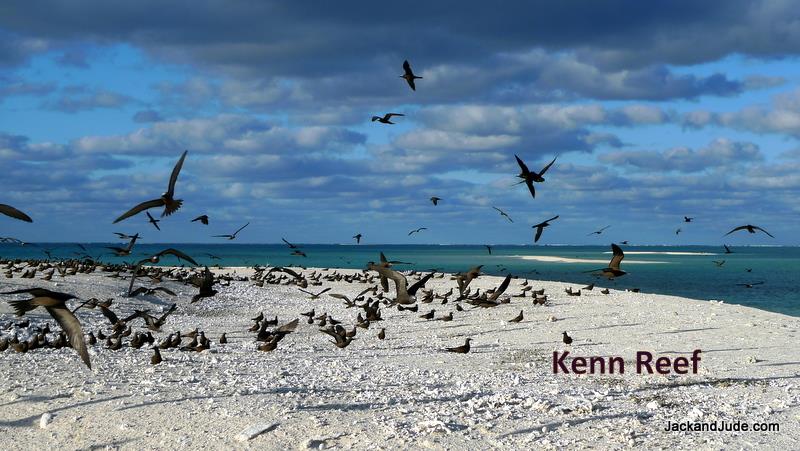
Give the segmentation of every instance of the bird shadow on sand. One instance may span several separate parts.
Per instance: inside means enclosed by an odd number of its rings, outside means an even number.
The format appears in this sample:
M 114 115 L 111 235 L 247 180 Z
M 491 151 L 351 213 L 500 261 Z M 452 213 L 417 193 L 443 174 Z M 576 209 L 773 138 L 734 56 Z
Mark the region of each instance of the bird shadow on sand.
M 792 376 L 775 376 L 759 378 L 719 378 L 699 380 L 689 381 L 675 381 L 663 383 L 657 383 L 632 389 L 630 393 L 652 390 L 665 389 L 683 387 L 704 386 L 725 388 L 730 385 L 751 385 L 777 380 L 796 379 L 800 379 L 800 375 Z
M 652 335 L 665 334 L 673 334 L 684 333 L 704 331 L 711 330 L 717 330 L 720 328 L 716 327 L 710 327 L 706 328 L 684 329 L 680 330 L 668 331 L 654 332 L 650 334 Z
M 627 324 L 616 324 L 601 326 L 592 327 L 579 329 L 572 329 L 572 331 L 580 331 L 595 330 L 612 328 L 619 327 L 630 327 L 639 326 L 643 324 L 641 323 L 629 323 Z
M 593 421 L 599 421 L 633 417 L 641 419 L 646 419 L 652 416 L 652 414 L 647 414 L 627 413 L 623 414 L 603 415 L 559 421 L 544 424 L 540 424 L 532 427 L 513 431 L 500 435 L 499 438 L 503 438 L 509 436 L 541 431 L 543 427 L 548 429 L 546 430 L 554 430 L 559 428 L 569 422 L 570 427 L 581 424 Z
M 54 408 L 47 409 L 47 412 L 53 414 L 67 410 L 86 406 L 110 401 L 126 397 L 129 395 L 118 395 L 107 398 L 96 399 L 80 402 L 70 405 Z M 10 421 L 0 421 L 0 428 L 13 427 L 29 427 L 33 425 L 36 419 L 41 417 L 41 414 L 35 414 L 30 416 Z
M 33 395 L 31 396 L 23 396 L 18 399 L 1 404 L 0 403 L 0 407 L 8 406 L 19 403 L 26 403 L 43 402 L 50 401 L 56 399 L 70 398 L 73 395 L 66 393 L 63 394 L 50 396 Z
M 110 442 L 104 443 L 93 444 L 85 449 L 92 450 L 98 450 L 102 449 L 105 450 L 114 449 L 118 449 L 124 445 L 140 438 L 142 436 L 134 438 L 129 438 L 122 440 L 115 440 Z
M 785 366 L 800 365 L 800 362 L 796 361 L 797 362 L 782 362 L 770 363 L 760 364 L 757 366 Z

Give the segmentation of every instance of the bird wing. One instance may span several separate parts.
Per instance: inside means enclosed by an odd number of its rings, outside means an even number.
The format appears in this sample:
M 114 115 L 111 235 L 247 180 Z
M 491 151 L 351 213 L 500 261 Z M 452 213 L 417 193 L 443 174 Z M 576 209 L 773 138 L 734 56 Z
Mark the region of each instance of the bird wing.
M 316 296 L 319 296 L 325 293 L 331 289 L 330 287 L 329 287 L 325 289 L 316 294 Z
M 549 168 L 553 165 L 557 158 L 556 156 L 554 159 L 541 170 L 539 174 L 541 176 L 545 174 Z
M 398 113 L 387 113 L 384 117 L 385 119 L 389 119 L 394 116 L 405 116 L 404 114 Z
M 91 369 L 91 365 L 89 355 L 86 346 L 81 326 L 76 317 L 62 304 L 58 306 L 46 307 L 47 310 L 56 321 L 58 322 L 69 338 L 70 345 L 76 350 L 87 367 Z
M 101 310 L 101 312 L 111 323 L 113 325 L 117 324 L 119 321 L 119 319 L 117 315 L 107 307 L 100 304 L 98 304 L 98 306 Z
M 173 303 L 170 307 L 157 321 L 157 322 L 162 323 L 166 318 L 169 315 L 176 310 L 177 306 L 177 304 Z
M 292 321 L 279 327 L 274 331 L 276 332 L 292 332 L 295 330 L 299 323 L 299 319 L 296 319 Z
M 199 266 L 199 264 L 192 258 L 186 254 L 176 249 L 172 248 L 167 249 L 163 250 L 156 254 L 157 256 L 170 255 L 176 256 L 178 258 L 184 260 L 193 264 L 194 265 Z
M 163 287 L 158 287 L 154 288 L 154 291 L 160 291 L 171 296 L 176 296 L 176 293 L 175 293 L 167 288 Z
M 163 199 L 159 198 L 143 202 L 137 205 L 116 219 L 113 223 L 117 223 L 121 221 L 137 214 L 148 209 L 153 208 L 160 207 L 166 205 Z
M 287 244 L 290 248 L 291 249 L 295 248 L 296 246 L 286 240 L 284 239 L 286 238 L 282 238 L 282 241 Z
M 496 301 L 499 297 L 499 296 L 503 294 L 509 285 L 511 278 L 511 274 L 508 274 L 500 285 L 489 298 L 490 301 Z
M 747 229 L 747 227 L 745 224 L 744 226 L 740 226 L 733 229 L 724 235 L 725 236 L 726 236 L 736 231 L 741 230 Z
M 406 59 L 403 64 L 404 73 L 413 75 L 409 62 Z
M 613 255 L 608 267 L 610 268 L 619 270 L 619 266 L 624 257 L 624 253 L 620 247 L 613 243 L 611 246 L 612 248 Z
M 762 228 L 757 226 L 753 226 L 754 229 L 759 230 L 763 232 L 769 236 L 773 238 L 775 237 L 768 232 Z
M 524 162 L 516 155 L 515 156 L 516 160 L 521 169 L 521 174 L 526 175 L 530 173 L 530 172 L 528 168 Z
M 435 274 L 435 272 L 431 272 L 416 282 L 410 287 L 409 287 L 407 291 L 409 295 L 414 296 L 417 291 L 421 288 L 424 287 L 425 283 Z
M 348 296 L 341 294 L 335 293 L 331 293 L 329 296 L 339 299 L 345 300 L 347 303 L 351 303 L 352 302 Z
M 415 91 L 415 83 L 413 79 L 407 79 L 407 81 L 410 87 Z
M 182 168 L 185 159 L 188 153 L 189 152 L 185 150 L 179 160 L 174 167 L 170 177 L 167 194 L 168 197 L 174 197 L 174 191 L 178 176 Z
M 235 232 L 234 232 L 233 236 L 235 236 L 242 230 L 249 225 L 249 222 L 240 228 Z
M 4 204 L 0 204 L 0 213 L 4 214 L 10 217 L 27 222 L 33 222 L 31 218 L 26 214 L 19 210 L 9 205 Z
M 314 293 L 307 291 L 301 288 L 297 288 L 300 289 L 298 290 L 309 295 L 314 296 L 315 296 Z
M 536 226 L 536 232 L 534 242 L 538 242 L 543 232 L 544 226 L 541 224 L 540 224 Z
M 535 189 L 532 180 L 526 179 L 525 182 L 533 198 L 535 198 Z

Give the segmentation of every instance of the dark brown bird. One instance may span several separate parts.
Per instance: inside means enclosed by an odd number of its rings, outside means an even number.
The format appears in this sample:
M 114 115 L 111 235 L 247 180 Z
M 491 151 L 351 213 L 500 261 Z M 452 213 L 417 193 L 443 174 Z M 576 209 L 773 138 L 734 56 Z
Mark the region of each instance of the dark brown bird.
M 446 351 L 456 353 L 460 353 L 465 354 L 469 352 L 470 350 L 470 346 L 471 338 L 467 338 L 464 345 L 456 347 L 448 348 L 446 348 Z
M 181 157 L 174 167 L 170 178 L 167 192 L 163 193 L 160 198 L 144 202 L 134 207 L 130 210 L 122 215 L 113 222 L 117 223 L 148 209 L 164 206 L 165 208 L 160 217 L 168 216 L 179 210 L 183 202 L 181 199 L 174 199 L 175 185 L 188 151 L 184 151 Z
M 516 177 L 523 179 L 517 184 L 525 183 L 529 190 L 533 198 L 535 198 L 535 189 L 533 184 L 534 182 L 541 183 L 545 181 L 543 176 L 556 160 L 557 156 L 539 172 L 530 171 L 523 161 L 516 155 L 515 156 L 516 160 L 521 170 L 520 174 Z
M 9 205 L 4 204 L 0 204 L 0 214 L 3 214 L 12 218 L 31 223 L 33 222 L 31 218 L 26 214 L 19 210 Z
M 150 361 L 153 366 L 162 362 L 162 357 L 160 353 L 159 349 L 156 345 L 152 348 L 154 351 L 154 355 L 152 356 Z
M 386 113 L 383 117 L 377 116 L 372 116 L 372 122 L 378 121 L 379 122 L 385 124 L 393 124 L 395 123 L 390 120 L 393 116 L 400 116 L 400 117 L 404 116 L 404 114 L 396 113 Z
M 416 76 L 413 72 L 408 61 L 406 59 L 403 64 L 404 74 L 400 76 L 406 80 L 411 89 L 415 91 L 415 79 L 422 79 L 423 77 Z
M 556 216 L 551 218 L 538 224 L 532 226 L 532 228 L 536 228 L 536 234 L 535 232 L 534 242 L 537 243 L 542 234 L 544 229 L 544 228 L 550 226 L 549 222 L 559 218 L 559 215 Z
M 508 321 L 511 323 L 518 323 L 522 321 L 524 317 L 523 315 L 523 311 L 521 310 L 518 316 Z
M 439 201 L 443 200 L 442 199 L 438 197 L 434 196 L 433 195 L 430 199 L 434 206 L 437 206 Z
M 202 215 L 190 221 L 193 222 L 200 221 L 202 224 L 207 225 L 209 224 L 209 219 L 207 215 Z
M 148 220 L 156 229 L 160 231 L 160 227 L 158 224 L 159 221 L 160 223 L 160 220 L 155 219 L 149 212 L 148 210 L 146 213 Z
M 599 235 L 603 233 L 603 231 L 610 227 L 610 225 L 603 227 L 600 229 L 596 231 L 587 234 L 587 236 L 593 235 L 594 234 Z
M 126 256 L 130 255 L 133 247 L 135 243 L 139 237 L 138 233 L 131 237 L 127 247 L 105 247 L 108 249 L 112 250 L 115 255 L 119 257 Z
M 76 296 L 70 294 L 55 292 L 46 289 L 38 288 L 30 288 L 1 293 L 0 294 L 31 294 L 33 298 L 25 300 L 9 301 L 9 304 L 15 309 L 17 316 L 22 316 L 28 311 L 30 311 L 42 305 L 48 312 L 59 324 L 68 336 L 71 347 L 76 350 L 84 363 L 91 369 L 90 360 L 81 326 L 74 314 L 66 307 L 65 302 L 70 299 L 76 299 Z
M 775 237 L 762 228 L 752 225 L 746 225 L 740 226 L 733 229 L 724 235 L 722 236 L 726 236 L 730 234 L 739 230 L 747 230 L 751 234 L 757 233 L 755 231 L 760 231 L 773 238 Z
M 222 237 L 227 238 L 230 240 L 234 240 L 239 232 L 249 225 L 249 222 L 247 223 L 232 234 L 228 235 L 216 235 L 211 237 Z
M 218 341 L 219 344 L 227 344 L 228 342 L 226 335 L 226 333 L 223 333 L 220 337 Z
M 507 213 L 500 209 L 494 206 L 492 208 L 496 210 L 501 214 L 499 215 L 506 217 L 509 221 L 513 223 L 513 221 Z
M 566 331 L 564 331 L 563 334 L 562 339 L 563 343 L 567 345 L 571 345 L 573 341 L 573 339 L 568 335 Z
M 206 266 L 204 271 L 203 276 L 200 282 L 199 293 L 192 298 L 191 303 L 197 302 L 200 299 L 208 297 L 212 297 L 217 294 L 217 290 L 213 289 L 214 281 L 213 275 L 209 269 Z
M 362 237 L 362 234 L 359 233 L 359 234 L 353 236 L 352 238 L 354 238 L 357 242 L 357 244 L 360 244 L 360 241 Z
M 380 332 L 379 332 L 377 336 L 380 340 L 384 340 L 386 336 L 385 332 L 385 328 L 382 328 Z
M 620 269 L 620 263 L 624 258 L 624 254 L 621 248 L 613 243 L 611 245 L 613 254 L 608 267 L 598 270 L 587 271 L 590 272 L 594 272 L 598 275 L 610 279 L 623 276 L 628 273 Z

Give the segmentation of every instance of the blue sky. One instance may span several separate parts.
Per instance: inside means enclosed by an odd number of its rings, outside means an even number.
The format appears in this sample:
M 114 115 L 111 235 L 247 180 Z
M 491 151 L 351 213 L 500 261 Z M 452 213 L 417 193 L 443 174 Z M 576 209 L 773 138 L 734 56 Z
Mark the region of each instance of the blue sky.
M 143 233 L 147 242 L 216 242 L 210 235 L 230 233 L 250 221 L 239 242 L 347 243 L 358 232 L 366 243 L 532 243 L 531 225 L 560 214 L 539 244 L 606 244 L 610 241 L 653 244 L 800 244 L 796 236 L 800 188 L 800 9 L 784 1 L 666 2 L 506 2 L 501 9 L 479 1 L 443 2 L 420 8 L 356 1 L 338 5 L 300 2 L 132 2 L 123 5 L 89 0 L 70 2 L 5 2 L 0 9 L 0 202 L 16 206 L 35 218 L 31 225 L 0 216 L 0 235 L 31 241 L 112 241 L 112 232 Z M 163 193 L 173 165 L 185 148 L 189 153 L 176 189 L 185 206 L 154 230 L 142 214 L 112 226 L 112 220 L 134 205 Z M 536 170 L 558 155 L 534 199 L 516 181 L 515 153 Z M 777 237 L 744 234 L 722 237 L 731 227 L 757 223 Z M 406 58 L 421 77 L 414 93 L 399 76 Z M 407 114 L 391 126 L 370 122 L 370 117 L 392 111 Z M 189 222 L 202 213 L 212 218 L 209 227 Z M 512 225 L 490 207 L 502 207 L 515 220 Z M 586 234 L 611 224 L 601 237 Z M 434 195 L 444 199 L 436 208 L 427 199 Z M 420 226 L 429 229 L 410 237 L 406 233 Z M 681 224 L 684 214 L 696 218 L 692 224 Z

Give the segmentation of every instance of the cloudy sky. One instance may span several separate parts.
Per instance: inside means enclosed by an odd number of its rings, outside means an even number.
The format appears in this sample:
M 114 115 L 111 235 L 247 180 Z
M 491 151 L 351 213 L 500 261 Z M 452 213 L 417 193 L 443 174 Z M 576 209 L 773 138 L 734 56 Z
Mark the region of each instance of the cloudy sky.
M 31 241 L 110 241 L 112 232 L 142 232 L 148 242 L 215 242 L 209 235 L 229 233 L 250 220 L 239 242 L 264 242 L 347 243 L 359 231 L 367 243 L 531 243 L 531 225 L 560 214 L 539 244 L 605 244 L 612 241 L 659 244 L 797 244 L 800 182 L 800 10 L 793 1 L 523 1 L 517 2 L 439 1 L 410 8 L 404 2 L 136 1 L 9 1 L 0 3 L 0 202 L 16 206 L 35 218 L 31 225 L 0 216 L 0 235 Z M 184 149 L 190 151 L 176 189 L 185 206 L 154 230 L 142 214 L 113 226 L 112 220 L 134 205 L 163 193 L 173 165 Z M 558 155 L 535 199 L 516 180 L 515 153 L 537 170 Z M 749 223 L 761 225 L 777 238 L 747 234 L 721 238 L 732 227 Z M 414 93 L 399 76 L 406 58 L 421 77 Z M 370 122 L 372 114 L 404 113 L 393 126 Z M 209 227 L 188 221 L 202 213 L 211 216 Z M 600 237 L 586 234 L 608 224 L 612 226 Z M 515 223 L 508 223 L 491 206 L 507 211 Z M 434 195 L 444 199 L 436 208 L 427 199 Z M 410 237 L 406 233 L 419 226 L 428 230 Z M 684 214 L 696 218 L 692 224 L 681 224 Z

